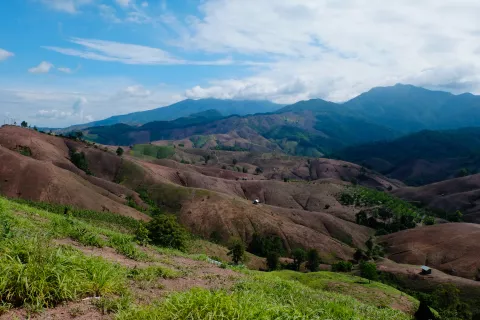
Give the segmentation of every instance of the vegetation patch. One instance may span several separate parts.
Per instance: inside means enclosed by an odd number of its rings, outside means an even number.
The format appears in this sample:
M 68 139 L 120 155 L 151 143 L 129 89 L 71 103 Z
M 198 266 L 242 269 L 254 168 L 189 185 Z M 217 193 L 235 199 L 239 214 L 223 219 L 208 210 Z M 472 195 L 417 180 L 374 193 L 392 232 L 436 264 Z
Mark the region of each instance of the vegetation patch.
M 172 157 L 175 153 L 174 146 L 160 146 L 148 144 L 137 144 L 139 145 L 134 145 L 131 151 L 131 154 L 136 157 L 143 158 L 148 157 L 146 158 L 164 159 Z
M 149 306 L 141 306 L 120 312 L 116 318 L 120 320 L 153 319 L 227 319 L 231 320 L 270 319 L 359 319 L 410 319 L 410 317 L 402 312 L 390 309 L 380 309 L 374 306 L 364 304 L 353 298 L 334 293 L 330 293 L 309 288 L 297 282 L 282 280 L 277 277 L 266 274 L 251 277 L 247 280 L 239 282 L 231 291 L 215 290 L 193 289 L 187 292 L 172 294 L 163 302 Z
M 377 235 L 387 234 L 416 227 L 417 224 L 425 221 L 426 224 L 431 224 L 431 212 L 413 205 L 409 203 L 384 192 L 358 186 L 353 186 L 342 193 L 339 200 L 344 205 L 350 205 L 363 208 L 356 216 L 356 223 L 363 225 L 368 226 L 377 230 Z
M 325 272 L 305 273 L 301 273 L 285 270 L 272 273 L 285 280 L 295 280 L 310 288 L 339 293 L 351 296 L 362 302 L 381 307 L 392 306 L 402 299 L 405 306 L 412 311 L 418 307 L 419 303 L 416 299 L 402 292 L 387 285 L 377 282 L 371 282 L 359 277 L 344 273 Z

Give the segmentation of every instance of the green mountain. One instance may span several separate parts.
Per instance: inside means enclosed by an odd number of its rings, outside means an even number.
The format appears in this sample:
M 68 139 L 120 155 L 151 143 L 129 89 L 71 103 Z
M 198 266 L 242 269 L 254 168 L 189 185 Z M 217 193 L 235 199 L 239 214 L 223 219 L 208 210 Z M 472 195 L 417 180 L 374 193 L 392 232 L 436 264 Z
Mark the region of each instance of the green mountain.
M 89 127 L 93 127 L 113 125 L 122 123 L 124 124 L 139 125 L 154 121 L 170 121 L 178 118 L 185 117 L 208 110 L 217 110 L 222 116 L 237 115 L 244 115 L 258 113 L 274 112 L 284 106 L 269 101 L 253 100 L 231 100 L 209 99 L 203 99 L 197 100 L 187 99 L 171 105 L 150 110 L 115 116 L 106 119 L 85 124 L 78 125 L 59 130 L 65 132 L 84 129 Z
M 421 185 L 456 177 L 476 173 L 480 168 L 480 127 L 474 127 L 454 130 L 438 131 L 423 131 L 402 137 L 392 141 L 378 142 L 349 147 L 336 152 L 336 157 L 349 161 L 362 164 L 384 174 L 412 185 Z

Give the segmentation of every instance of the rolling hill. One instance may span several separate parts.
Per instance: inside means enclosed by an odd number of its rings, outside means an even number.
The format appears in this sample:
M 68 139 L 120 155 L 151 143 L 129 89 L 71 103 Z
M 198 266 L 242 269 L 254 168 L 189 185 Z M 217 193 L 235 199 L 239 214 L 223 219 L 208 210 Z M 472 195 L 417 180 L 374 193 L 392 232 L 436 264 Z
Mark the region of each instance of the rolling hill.
M 410 185 L 423 185 L 477 172 L 480 168 L 480 127 L 441 131 L 423 131 L 402 137 L 396 140 L 366 144 L 347 148 L 336 153 L 336 157 L 352 162 L 362 164 L 381 173 L 402 181 Z

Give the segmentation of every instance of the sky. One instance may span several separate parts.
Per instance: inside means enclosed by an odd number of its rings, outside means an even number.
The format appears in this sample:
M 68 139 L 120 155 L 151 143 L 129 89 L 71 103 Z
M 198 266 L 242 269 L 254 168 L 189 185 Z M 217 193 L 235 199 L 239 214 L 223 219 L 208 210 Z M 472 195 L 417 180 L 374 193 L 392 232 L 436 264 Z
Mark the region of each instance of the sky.
M 459 93 L 467 92 L 480 93 L 480 14 L 480 2 L 476 0 L 156 0 L 7 0 L 0 3 L 0 121 L 9 122 L 13 119 L 42 127 L 60 127 L 102 119 L 115 115 L 161 107 L 187 98 L 266 99 L 281 103 L 317 98 L 338 102 L 345 101 L 376 86 L 386 86 L 402 83 Z

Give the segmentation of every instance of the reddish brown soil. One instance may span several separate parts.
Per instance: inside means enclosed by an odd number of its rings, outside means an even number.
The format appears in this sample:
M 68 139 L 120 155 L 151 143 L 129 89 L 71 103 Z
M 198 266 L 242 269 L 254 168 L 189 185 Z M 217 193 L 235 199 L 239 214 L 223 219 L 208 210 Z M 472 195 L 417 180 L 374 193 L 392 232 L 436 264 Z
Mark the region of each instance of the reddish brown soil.
M 42 134 L 31 130 L 14 127 L 1 127 L 0 132 L 0 193 L 9 197 L 19 197 L 31 200 L 73 205 L 83 208 L 99 211 L 106 210 L 139 219 L 149 219 L 145 215 L 125 205 L 125 195 L 133 192 L 108 181 L 87 175 L 72 164 L 68 158 L 68 147 L 63 139 Z M 25 156 L 14 150 L 19 146 L 31 148 L 32 156 Z
M 480 225 L 463 223 L 450 223 L 412 229 L 384 236 L 380 238 L 381 243 L 386 246 L 388 254 L 388 258 L 399 263 L 418 265 L 425 265 L 433 267 L 457 276 L 473 279 L 477 275 L 477 271 L 480 267 Z
M 407 200 L 419 202 L 432 208 L 444 210 L 450 213 L 460 210 L 465 215 L 465 220 L 469 222 L 480 223 L 480 174 L 454 179 L 440 182 L 420 187 L 415 187 L 404 188 L 394 191 L 394 195 L 398 196 Z

